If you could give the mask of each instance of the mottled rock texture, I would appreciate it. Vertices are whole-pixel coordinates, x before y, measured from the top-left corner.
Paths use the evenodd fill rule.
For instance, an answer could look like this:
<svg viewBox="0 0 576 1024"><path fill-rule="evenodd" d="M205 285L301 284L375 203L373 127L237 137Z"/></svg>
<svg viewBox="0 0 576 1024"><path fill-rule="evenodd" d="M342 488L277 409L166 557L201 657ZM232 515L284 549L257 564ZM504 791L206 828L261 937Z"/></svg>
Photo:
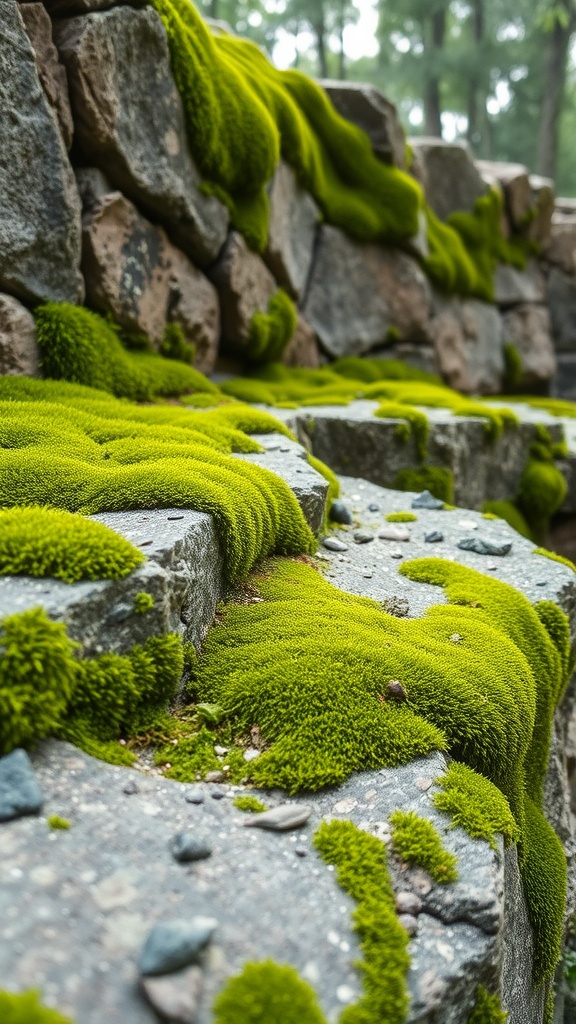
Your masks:
<svg viewBox="0 0 576 1024"><path fill-rule="evenodd" d="M549 382L553 378L556 371L556 358L551 333L549 310L544 306L525 302L510 309L503 316L505 342L514 345L520 355L522 363L522 376L515 384L519 389Z"/></svg>
<svg viewBox="0 0 576 1024"><path fill-rule="evenodd" d="M39 363L34 319L31 313L19 302L11 296L0 293L0 374L37 375Z"/></svg>
<svg viewBox="0 0 576 1024"><path fill-rule="evenodd" d="M220 258L210 272L210 277L216 287L220 298L222 318L222 336L224 344L229 347L242 350L246 348L250 335L251 320L258 311L266 313L270 300L278 290L277 283L260 256L249 249L242 236L237 232L231 232Z"/></svg>
<svg viewBox="0 0 576 1024"><path fill-rule="evenodd" d="M327 80L320 80L322 85L335 108L343 117L360 127L369 137L375 154L384 162L402 169L406 169L406 141L404 132L395 106L376 88L362 83Z"/></svg>
<svg viewBox="0 0 576 1024"><path fill-rule="evenodd" d="M52 40L52 23L44 3L25 3L20 5L20 12L34 50L39 77L47 97L56 114L66 149L70 150L72 144L74 127L69 97L66 71L59 59L58 52Z"/></svg>
<svg viewBox="0 0 576 1024"><path fill-rule="evenodd" d="M435 314L432 323L432 332L436 354L441 373L449 386L467 393L478 392L487 394L496 393L501 389L504 371L503 328L501 317L495 307L478 300L445 299L437 297L435 301Z"/></svg>
<svg viewBox="0 0 576 1024"><path fill-rule="evenodd" d="M314 247L320 212L312 197L299 185L294 171L282 161L277 169L269 189L270 205L269 237L264 259L275 278L293 297L298 298L305 289L313 259Z"/></svg>
<svg viewBox="0 0 576 1024"><path fill-rule="evenodd" d="M444 220L452 213L458 211L471 211L477 199L486 194L487 186L475 165L467 145L460 143L449 143L437 138L423 137L413 137L409 141L423 169L423 181L427 200L436 214Z"/></svg>

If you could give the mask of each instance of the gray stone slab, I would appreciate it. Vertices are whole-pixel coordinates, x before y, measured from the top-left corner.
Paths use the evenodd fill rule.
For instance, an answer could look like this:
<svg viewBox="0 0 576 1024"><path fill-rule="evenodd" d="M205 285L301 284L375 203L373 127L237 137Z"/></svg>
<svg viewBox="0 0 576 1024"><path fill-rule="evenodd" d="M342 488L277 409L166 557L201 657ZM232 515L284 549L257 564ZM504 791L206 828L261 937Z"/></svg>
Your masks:
<svg viewBox="0 0 576 1024"><path fill-rule="evenodd" d="M318 532L323 521L328 489L328 484L324 477L311 467L307 461L307 452L304 447L279 434L255 435L255 439L265 448L265 452L244 454L237 456L270 470L284 479L294 493L309 525L314 532Z"/></svg>

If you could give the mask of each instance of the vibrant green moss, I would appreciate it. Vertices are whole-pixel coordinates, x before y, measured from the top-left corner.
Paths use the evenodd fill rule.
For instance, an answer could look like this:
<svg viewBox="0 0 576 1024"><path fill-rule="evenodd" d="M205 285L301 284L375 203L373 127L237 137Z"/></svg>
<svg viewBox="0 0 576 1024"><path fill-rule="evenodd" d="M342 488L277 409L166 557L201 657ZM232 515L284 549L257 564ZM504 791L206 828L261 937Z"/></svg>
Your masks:
<svg viewBox="0 0 576 1024"><path fill-rule="evenodd" d="M396 436L399 440L408 441L414 435L417 458L421 460L426 459L427 445L430 428L427 416L418 410L410 408L401 403L386 401L382 401L374 414L377 418L390 419L400 419L401 421L396 430Z"/></svg>
<svg viewBox="0 0 576 1024"><path fill-rule="evenodd" d="M441 838L435 827L429 820L418 815L412 811L408 812L397 810L389 818L393 828L392 845L393 851L409 864L424 868L436 882L443 884L456 882L458 878L457 858L444 848Z"/></svg>
<svg viewBox="0 0 576 1024"><path fill-rule="evenodd" d="M542 547L535 548L533 553L546 557L561 564L562 564L576 572L576 565L569 559L547 549Z"/></svg>
<svg viewBox="0 0 576 1024"><path fill-rule="evenodd" d="M172 359L189 364L193 362L195 354L195 346L186 341L182 328L177 323L170 323L166 325L163 339L159 350L161 355L168 359Z"/></svg>
<svg viewBox="0 0 576 1024"><path fill-rule="evenodd" d="M462 826L473 838L481 838L487 840L493 849L497 848L495 838L496 833L502 834L506 845L517 842L520 837L520 831L505 797L493 783L464 764L453 761L448 765L448 771L436 780L444 792L435 794L433 802L438 809L449 813L452 817L452 827Z"/></svg>
<svg viewBox="0 0 576 1024"><path fill-rule="evenodd" d="M102 511L166 507L191 508L212 514L221 540L226 569L231 580L245 576L255 562L273 551L298 553L312 550L315 543L295 496L285 482L275 474L252 463L232 457L231 452L262 450L244 431L286 430L269 414L236 404L209 412L193 412L172 406L140 407L117 400L101 392L62 383L0 377L0 507L37 504L51 506L86 515Z"/></svg>
<svg viewBox="0 0 576 1024"><path fill-rule="evenodd" d="M404 523L417 521L418 517L415 513L411 512L396 512L388 513L385 517L386 521L389 522Z"/></svg>
<svg viewBox="0 0 576 1024"><path fill-rule="evenodd" d="M399 471L396 476L393 486L399 490L420 492L427 489L437 498L448 503L454 502L454 475L452 470L441 467L425 466L419 469L412 469L406 468Z"/></svg>
<svg viewBox="0 0 576 1024"><path fill-rule="evenodd" d="M69 820L63 818L58 815L54 814L47 819L47 823L50 829L57 830L68 830L73 826Z"/></svg>
<svg viewBox="0 0 576 1024"><path fill-rule="evenodd" d="M482 510L486 517L504 520L506 522L522 536L531 539L531 530L523 515L512 501L488 501L483 504Z"/></svg>
<svg viewBox="0 0 576 1024"><path fill-rule="evenodd" d="M364 991L359 1001L343 1010L338 1024L403 1024L408 1007L405 978L409 965L408 936L396 917L395 899L387 866L386 848L382 841L366 833L349 821L322 822L314 837L314 845L324 860L336 867L338 884L358 903L353 915L354 929L359 937L364 960L359 965L361 971Z"/></svg>
<svg viewBox="0 0 576 1024"><path fill-rule="evenodd" d="M286 347L292 338L297 327L298 317L296 307L285 291L280 288L270 300L267 313L257 312L253 317L250 324L248 345L246 351L250 359L256 362L272 362L280 359Z"/></svg>
<svg viewBox="0 0 576 1024"><path fill-rule="evenodd" d="M0 510L0 574L20 575L24 574L36 577L53 577L70 583L83 579L117 579L127 575L145 560L144 555L124 538L102 524L65 511L32 506Z"/></svg>
<svg viewBox="0 0 576 1024"><path fill-rule="evenodd" d="M508 1019L508 1013L502 1010L500 999L496 994L490 995L483 985L477 987L475 1006L468 1020L468 1024L505 1024Z"/></svg>
<svg viewBox="0 0 576 1024"><path fill-rule="evenodd" d="M40 996L37 991L28 991L20 994L16 994L0 990L0 1019L3 1024L72 1024L69 1018L65 1017L55 1010L41 1005Z"/></svg>
<svg viewBox="0 0 576 1024"><path fill-rule="evenodd" d="M504 346L505 371L504 376L504 391L515 391L519 387L522 380L523 372L523 365L521 356L516 346L507 342Z"/></svg>
<svg viewBox="0 0 576 1024"><path fill-rule="evenodd" d="M278 1024L327 1024L311 985L301 979L294 968L268 960L261 963L246 963L241 973L229 980L214 1002L214 1024L263 1024L267 1022Z"/></svg>
<svg viewBox="0 0 576 1024"><path fill-rule="evenodd" d="M517 505L529 525L532 537L538 543L542 543L545 539L550 519L563 503L568 490L566 481L554 461L553 445L549 433L544 427L539 426L537 440L531 445L529 457L524 468L516 501Z"/></svg>
<svg viewBox="0 0 576 1024"><path fill-rule="evenodd" d="M135 595L134 602L134 609L137 614L144 614L151 610L154 607L155 603L154 597L150 594L146 592L140 592Z"/></svg>
<svg viewBox="0 0 576 1024"><path fill-rule="evenodd" d="M36 308L35 314L37 337L43 376L59 380L65 380L96 387L120 397L146 401L158 396L173 396L189 391L212 391L203 376L191 367L171 359L167 360L148 351L127 352L121 343L118 331L110 322L84 308L62 303L49 303Z"/></svg>
<svg viewBox="0 0 576 1024"><path fill-rule="evenodd" d="M233 802L235 807L243 812L252 813L261 813L267 810L266 806L262 801L255 797L247 795L236 797Z"/></svg>

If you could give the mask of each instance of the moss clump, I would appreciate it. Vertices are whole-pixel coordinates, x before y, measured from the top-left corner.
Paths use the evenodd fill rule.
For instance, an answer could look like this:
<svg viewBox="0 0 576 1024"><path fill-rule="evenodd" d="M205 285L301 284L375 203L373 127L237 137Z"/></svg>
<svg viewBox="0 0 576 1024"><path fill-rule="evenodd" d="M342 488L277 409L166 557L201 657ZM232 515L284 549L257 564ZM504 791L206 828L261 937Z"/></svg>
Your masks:
<svg viewBox="0 0 576 1024"><path fill-rule="evenodd" d="M184 363L191 364L194 359L196 350L194 345L186 341L182 327L176 323L170 323L166 325L159 351L161 355L168 359L173 359Z"/></svg>
<svg viewBox="0 0 576 1024"><path fill-rule="evenodd" d="M231 581L245 576L254 563L271 552L294 553L313 550L314 540L293 492L277 475L251 463L231 457L234 451L258 451L262 449L245 431L263 432L282 428L270 415L238 404L208 412L193 412L171 406L141 407L117 400L101 392L64 383L0 377L0 507L37 504L47 505L86 515L102 511L150 508L190 508L212 514L221 541L226 570Z"/></svg>
<svg viewBox="0 0 576 1024"><path fill-rule="evenodd" d="M452 827L462 826L472 838L479 838L487 840L493 849L497 849L495 837L497 833L502 834L506 845L518 842L520 835L520 831L504 795L486 778L463 764L453 761L449 764L447 772L436 780L443 791L434 795L433 802L437 808L452 815Z"/></svg>
<svg viewBox="0 0 576 1024"><path fill-rule="evenodd" d="M538 547L534 549L533 554L537 554L559 563L567 567L576 572L576 565L569 559L554 552L542 547Z"/></svg>
<svg viewBox="0 0 576 1024"><path fill-rule="evenodd" d="M340 1024L403 1024L408 1007L405 978L409 965L408 936L396 917L394 894L388 871L385 845L378 839L365 833L349 821L322 822L314 837L314 845L324 860L336 867L338 884L358 903L353 915L354 928L360 940L364 960L359 964L362 975L364 993L357 1003L345 1009L339 1019Z"/></svg>
<svg viewBox="0 0 576 1024"><path fill-rule="evenodd" d="M272 362L280 359L286 347L292 338L297 327L298 315L294 304L285 291L280 288L270 300L267 313L257 312L253 317L250 324L247 351L249 358L256 362Z"/></svg>
<svg viewBox="0 0 576 1024"><path fill-rule="evenodd" d="M117 579L127 575L145 561L144 555L123 537L100 523L60 510L31 506L0 510L0 574L20 575L24 574L36 577L53 577L69 583L84 579Z"/></svg>
<svg viewBox="0 0 576 1024"><path fill-rule="evenodd" d="M136 614L145 614L154 608L155 604L154 598L150 593L144 592L140 592L135 595L134 602L134 610Z"/></svg>
<svg viewBox="0 0 576 1024"><path fill-rule="evenodd" d="M54 814L47 819L47 823L50 829L57 830L68 830L73 826L69 820L63 818L58 815Z"/></svg>
<svg viewBox="0 0 576 1024"><path fill-rule="evenodd" d="M215 1001L213 1006L214 1024L263 1024L268 1021L277 1024L327 1024L314 992L310 985L301 979L294 968L268 960L261 963L246 963L241 973L230 979Z"/></svg>
<svg viewBox="0 0 576 1024"><path fill-rule="evenodd" d="M550 519L563 503L568 489L563 475L555 464L553 446L549 433L544 427L538 427L538 440L531 445L529 457L523 471L516 503L529 525L532 537L538 543L544 542Z"/></svg>
<svg viewBox="0 0 576 1024"><path fill-rule="evenodd" d="M158 396L173 396L189 391L202 391L211 390L204 377L190 366L144 351L127 352L122 345L118 331L113 324L87 309L64 303L48 303L35 309L35 317L42 372L45 377L79 383L102 389L119 397L148 401Z"/></svg>
<svg viewBox="0 0 576 1024"><path fill-rule="evenodd" d="M522 380L523 372L523 365L521 356L515 345L508 343L503 347L504 353L505 368L504 379L504 387L505 391L514 391L518 389Z"/></svg>
<svg viewBox="0 0 576 1024"><path fill-rule="evenodd" d="M3 1024L72 1024L69 1018L65 1017L55 1010L42 1005L38 991L32 990L20 994L16 994L0 990L0 1019Z"/></svg>
<svg viewBox="0 0 576 1024"><path fill-rule="evenodd" d="M233 802L235 807L243 812L252 813L261 813L267 810L266 805L259 799L253 796L246 795L236 797Z"/></svg>
<svg viewBox="0 0 576 1024"><path fill-rule="evenodd" d="M419 410L410 408L405 404L388 401L382 401L374 414L377 418L388 419L400 419L401 422L396 429L395 435L398 440L407 441L414 436L417 457L421 460L425 459L427 452L427 445L430 427L427 416Z"/></svg>
<svg viewBox="0 0 576 1024"><path fill-rule="evenodd" d="M411 512L392 512L387 514L385 518L387 522L400 523L412 522L417 521L418 517L415 513Z"/></svg>
<svg viewBox="0 0 576 1024"><path fill-rule="evenodd" d="M394 487L400 490L421 492L427 489L438 499L451 504L454 500L454 475L452 470L441 467L425 466L420 469L412 469L406 468L399 471L396 476L394 483Z"/></svg>
<svg viewBox="0 0 576 1024"><path fill-rule="evenodd" d="M393 828L392 845L395 852L407 863L424 868L436 882L443 884L456 882L458 878L457 858L443 847L441 838L433 824L428 820L412 812L397 810L390 817L390 822Z"/></svg>
<svg viewBox="0 0 576 1024"><path fill-rule="evenodd" d="M523 515L516 506L513 501L488 501L483 504L482 510L486 517L497 519L501 519L506 522L522 536L531 539L531 530Z"/></svg>
<svg viewBox="0 0 576 1024"><path fill-rule="evenodd" d="M477 987L475 1006L468 1020L468 1024L505 1024L508 1019L508 1013L502 1010L500 999L496 994L490 995L483 985Z"/></svg>

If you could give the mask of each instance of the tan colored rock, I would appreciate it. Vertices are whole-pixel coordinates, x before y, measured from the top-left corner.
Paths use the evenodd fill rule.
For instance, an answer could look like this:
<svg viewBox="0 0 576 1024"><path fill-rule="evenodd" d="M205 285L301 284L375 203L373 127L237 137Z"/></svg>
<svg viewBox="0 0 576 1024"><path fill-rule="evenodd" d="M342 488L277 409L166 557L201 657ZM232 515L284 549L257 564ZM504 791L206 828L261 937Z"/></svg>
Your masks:
<svg viewBox="0 0 576 1024"><path fill-rule="evenodd" d="M210 277L217 289L220 300L223 342L229 347L244 349L249 338L250 326L252 318L256 312L267 312L269 301L278 289L277 283L261 258L249 248L241 235L236 232L231 232L220 258L210 272Z"/></svg>
<svg viewBox="0 0 576 1024"><path fill-rule="evenodd" d="M284 352L281 361L286 365L292 367L302 367L316 369L321 365L320 351L315 333L303 316L299 315L296 331Z"/></svg>
<svg viewBox="0 0 576 1024"><path fill-rule="evenodd" d="M535 175L530 175L530 182L533 198L534 214L528 229L528 237L539 245L545 245L549 240L554 209L554 182L550 179Z"/></svg>
<svg viewBox="0 0 576 1024"><path fill-rule="evenodd" d="M508 216L513 227L519 229L525 227L530 216L533 205L533 195L527 168L519 164L496 161L481 161L476 161L476 166L484 178L491 183L495 181L502 187Z"/></svg>
<svg viewBox="0 0 576 1024"><path fill-rule="evenodd" d="M282 161L277 169L269 189L270 207L269 235L267 248L263 258L278 283L297 299L301 295L307 283L311 266L317 229L320 217L320 211L312 197L299 185L294 170Z"/></svg>
<svg viewBox="0 0 576 1024"><path fill-rule="evenodd" d="M518 384L519 388L532 386L548 382L554 377L556 370L556 359L551 334L550 315L546 306L527 303L515 307L504 314L504 338L507 343L514 345L520 355L522 362L522 377Z"/></svg>
<svg viewBox="0 0 576 1024"><path fill-rule="evenodd" d="M316 333L323 349L333 357L362 354L392 341L425 341L429 336L429 324L431 312L431 287L415 259L402 252L353 241L337 228L324 225L320 231L310 282L302 312Z"/></svg>
<svg viewBox="0 0 576 1024"><path fill-rule="evenodd" d="M111 313L115 321L128 331L145 333L155 343L161 343L167 322L176 322L181 326L187 340L196 346L195 366L204 372L212 372L216 358L219 335L219 308L217 295L213 286L182 252L172 245L163 229L152 225L119 191L101 195L92 195L83 219L83 267L89 304L103 313Z"/></svg>
<svg viewBox="0 0 576 1024"><path fill-rule="evenodd" d="M0 374L6 374L36 376L38 373L39 363L34 319L31 313L14 298L8 295L0 294Z"/></svg>
<svg viewBox="0 0 576 1024"><path fill-rule="evenodd" d="M558 267L568 274L574 275L576 271L576 215L554 213L551 226L550 239L543 251L544 258L550 263Z"/></svg>
<svg viewBox="0 0 576 1024"><path fill-rule="evenodd" d="M478 393L485 394L498 393L501 389L504 372L503 328L502 319L495 307L478 300L436 297L435 315L432 321L431 328L440 372L449 386L466 393Z"/></svg>
<svg viewBox="0 0 576 1024"><path fill-rule="evenodd" d="M157 977L149 976L140 978L143 991L148 1001L162 1020L169 1021L173 1024L196 1024L198 1017L200 998L203 985L203 973L200 967L193 965L176 972Z"/></svg>
<svg viewBox="0 0 576 1024"><path fill-rule="evenodd" d="M384 162L404 170L406 166L406 140L396 107L375 87L363 83L326 80L321 80L319 84L324 88L339 114L365 131L370 139L375 155Z"/></svg>
<svg viewBox="0 0 576 1024"><path fill-rule="evenodd" d="M25 3L20 6L20 12L35 54L39 78L50 105L54 109L66 148L69 152L72 145L74 128L69 96L66 71L59 59L58 52L52 40L52 23L44 3Z"/></svg>

